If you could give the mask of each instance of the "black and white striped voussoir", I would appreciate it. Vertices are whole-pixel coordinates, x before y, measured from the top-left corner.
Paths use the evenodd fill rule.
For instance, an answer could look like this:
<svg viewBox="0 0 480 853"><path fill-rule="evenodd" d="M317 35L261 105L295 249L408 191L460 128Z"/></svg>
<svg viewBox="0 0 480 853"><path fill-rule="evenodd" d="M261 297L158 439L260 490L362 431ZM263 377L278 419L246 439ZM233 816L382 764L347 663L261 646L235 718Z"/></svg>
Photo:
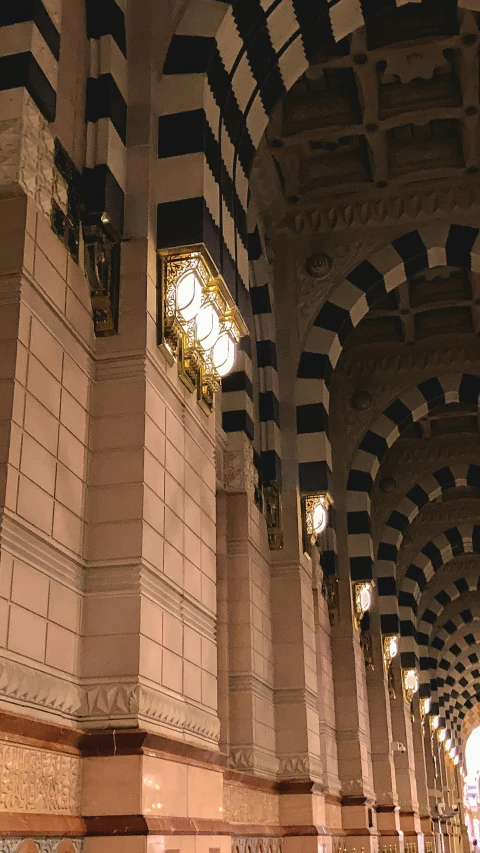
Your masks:
<svg viewBox="0 0 480 853"><path fill-rule="evenodd" d="M274 106L306 69L309 62L319 49L346 35L342 21L345 15L344 4L332 9L327 0L307 4L304 0L274 0L268 5L258 0L242 0L231 5L210 4L202 18L201 28L194 8L187 6L173 36L165 59L163 81L166 109L161 117L162 129L178 127L183 123L196 125L200 111L204 114L208 128L202 149L211 172L203 187L198 182L198 159L189 155L196 153L185 149L185 135L174 133L172 143L163 148L164 154L171 162L165 164L166 169L175 168L174 158L183 157L181 183L198 189L189 199L202 198L231 256L236 257L240 275L245 281L246 263L245 234L242 229L248 204L248 180L255 152ZM190 235L185 238L184 244L195 243L204 226L201 209L197 206L195 220L189 221ZM347 0L352 7L347 15L349 32L362 25L363 18L356 5ZM186 96L185 78L201 74L208 85L191 86ZM187 197L174 191L158 200L158 204L168 204ZM215 162L206 155L216 147ZM179 110L172 108L175 103L183 105ZM209 234L202 241L208 244Z"/></svg>
<svg viewBox="0 0 480 853"><path fill-rule="evenodd" d="M244 282L247 267L246 252L241 226L248 206L248 180L255 153L274 106L299 78L319 49L332 45L363 25L369 16L385 6L385 0L370 0L359 5L357 0L318 0L314 3L303 0L271 0L270 4L255 0L238 0L230 5L221 3L208 5L200 24L194 5L188 5L171 40L164 64L163 89L165 109L160 117L173 128L178 113L192 113L177 120L197 123L199 111L204 113L210 132L205 134L205 157L210 134L218 146L215 169L200 182L198 160L185 151L185 136L176 133L177 144L169 146L167 171L175 170L174 158L183 157L180 180L182 195L172 182L164 194L159 187L159 205L185 199L201 199L206 206L231 256L235 258ZM399 253L407 252L407 268L410 272L423 263L424 252L420 240L418 251L412 238L403 245L399 240ZM203 232L202 205L197 205L195 219L188 224L192 234L184 239L184 244L193 244ZM198 75L205 78L207 85L188 85L185 81ZM195 188L195 194L186 196L184 186ZM232 217L232 199L236 212ZM320 468L315 476L321 477Z"/></svg>
<svg viewBox="0 0 480 853"><path fill-rule="evenodd" d="M260 445L262 478L265 483L274 482L280 485L282 481L281 460L281 433L275 320L273 310L273 290L271 285L269 264L264 251L258 225L256 223L248 235L248 252L250 272L250 295L255 331L256 362L258 381L258 409L260 428Z"/></svg>
<svg viewBox="0 0 480 853"><path fill-rule="evenodd" d="M469 593L476 593L480 591L480 574L469 578L458 578L452 582L445 583L444 588L438 592L423 611L418 614L417 627L417 637L418 645L428 647L432 633L437 633L439 622L445 609L451 604L459 599L460 597ZM467 608L464 609L465 621L467 618Z"/></svg>
<svg viewBox="0 0 480 853"><path fill-rule="evenodd" d="M91 214L107 214L111 224L120 236L123 232L124 222L124 199L126 188L126 147L128 84L126 34L123 4L114 0L86 0L87 20L87 35L92 45L90 67L86 93L87 144L85 174L87 190L87 207Z"/></svg>
<svg viewBox="0 0 480 853"><path fill-rule="evenodd" d="M412 563L408 566L398 593L398 607L401 639L400 646L402 665L409 666L413 664L407 662L418 655L419 646L430 646L439 649L444 647L442 628L437 630L435 637L430 643L428 634L417 629L417 616L418 606L423 592L434 575L441 567L459 555L467 553L480 553L480 525L453 526L425 545ZM450 624L446 623L448 632ZM453 631L458 629L454 624Z"/></svg>
<svg viewBox="0 0 480 853"><path fill-rule="evenodd" d="M398 398L390 403L363 436L349 473L347 484L347 522L351 577L356 580L372 578L373 566L373 548L370 530L370 493L384 455L401 434L402 430L439 406L451 403L469 403L477 405L480 391L480 376L469 374L452 374L428 379L408 389Z"/></svg>
<svg viewBox="0 0 480 853"><path fill-rule="evenodd" d="M407 528L417 516L423 507L444 492L456 487L465 486L480 487L480 465L464 463L460 463L438 469L410 488L388 518L381 534L374 566L374 579L376 580L382 633L398 633L397 592L395 577L397 556Z"/></svg>
<svg viewBox="0 0 480 853"><path fill-rule="evenodd" d="M351 272L322 307L315 319L300 359L298 371L299 397L297 405L297 426L299 454L299 479L301 492L327 489L331 474L331 451L329 439L329 389L332 375L342 351L343 345L349 333L367 313L371 304L406 280L408 276L420 270L444 264L452 264L471 268L473 255L476 265L480 265L475 254L480 250L479 229L456 225L438 225L432 228L412 231L397 239L374 255L370 261L363 261ZM398 431L411 422L412 410L399 401L385 414ZM376 435L374 431L365 436L363 450L378 459L389 446L382 431ZM350 482L352 490L369 492L372 481L368 471L362 468L351 472ZM421 388L430 402L435 403L437 393L440 402L443 391L432 380Z"/></svg>
<svg viewBox="0 0 480 853"><path fill-rule="evenodd" d="M24 87L28 92L45 118L51 122L55 120L58 65L60 50L60 34L46 7L41 0L34 2L0 3L0 29L4 29L5 38L0 40L0 92ZM12 39L17 52L12 53L10 47ZM29 22L32 27L24 27Z"/></svg>
<svg viewBox="0 0 480 853"><path fill-rule="evenodd" d="M480 642L480 630L477 623L472 624L466 623L468 627L465 632L461 623L453 641L449 640L446 648L438 649L432 644L429 650L429 655L420 659L421 680L420 691L421 695L432 695L432 700L436 701L436 695L438 688L438 681L442 672L447 676L456 672L460 674L464 673L473 665L478 665L480 660L476 650Z"/></svg>

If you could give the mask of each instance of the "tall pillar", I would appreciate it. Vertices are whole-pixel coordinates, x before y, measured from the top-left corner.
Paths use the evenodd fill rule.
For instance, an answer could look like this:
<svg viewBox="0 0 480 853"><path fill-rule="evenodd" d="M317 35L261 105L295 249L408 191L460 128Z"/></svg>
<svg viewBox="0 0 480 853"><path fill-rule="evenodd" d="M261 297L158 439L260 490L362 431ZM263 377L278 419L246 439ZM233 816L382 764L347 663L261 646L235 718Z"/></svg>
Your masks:
<svg viewBox="0 0 480 853"><path fill-rule="evenodd" d="M338 796L340 792L340 781L338 775L338 764L336 734L336 719L334 697L334 683L330 635L331 629L327 602L322 592L322 582L320 578L318 583L314 590L315 624L316 630L316 651L318 698L317 704L319 719L320 741L321 755L323 770L323 781L326 791L331 795ZM327 821L333 826L340 826L341 820L339 816L336 821Z"/></svg>
<svg viewBox="0 0 480 853"><path fill-rule="evenodd" d="M373 776L376 800L377 827L380 834L379 843L380 850L389 849L402 849L403 835L400 824L399 805L396 787L395 769L392 748L392 727L389 688L383 657L383 643L378 624L380 618L375 610L372 614L372 641L373 667L367 671L367 686L371 733L371 749Z"/></svg>
<svg viewBox="0 0 480 853"><path fill-rule="evenodd" d="M419 810L421 825L425 843L433 838L433 826L431 817L427 778L426 759L424 748L424 728L428 728L428 720L422 722L420 711L420 701L418 693L414 697L412 705L413 709L412 731L416 782Z"/></svg>
<svg viewBox="0 0 480 853"><path fill-rule="evenodd" d="M299 523L298 497L296 492L283 491L284 545L282 551L272 551L272 611L275 615L273 627L275 686L275 712L280 783L284 791L280 799L280 823L291 827L292 837L284 839L287 850L295 850L294 825L309 825L320 828L325 826L324 798L321 794L323 770L320 754L320 744L318 714L316 647L312 581L312 561L303 554ZM302 838L302 850L316 852L318 844L317 836Z"/></svg>
<svg viewBox="0 0 480 853"><path fill-rule="evenodd" d="M442 848L442 844L439 826L439 822L437 818L438 812L437 803L441 799L440 782L437 752L438 743L436 734L431 732L430 725L424 727L424 751L426 768L430 814L432 819L432 829L434 836L434 840L436 853L441 853ZM427 848L426 853L430 853Z"/></svg>
<svg viewBox="0 0 480 853"><path fill-rule="evenodd" d="M360 645L359 634L353 623L350 584L350 580L340 578L339 583L339 620L332 628L332 651L334 671L343 673L341 678L336 678L334 683L336 712L339 774L341 786L343 825L351 839L352 846L368 849L373 842L373 835L376 830L374 806L375 797L370 749L370 729L364 655Z"/></svg>
<svg viewBox="0 0 480 853"><path fill-rule="evenodd" d="M234 491L227 474L225 486L229 492L225 497L226 508L228 645L229 667L229 742L228 746L230 766L237 770L247 771L274 779L278 768L275 746L272 637L270 603L270 572L265 521L253 501L253 480L249 482L246 476ZM244 460L252 457L251 447L244 447L242 451Z"/></svg>
<svg viewBox="0 0 480 853"><path fill-rule="evenodd" d="M394 755L396 779L396 783L400 807L400 821L406 843L418 840L419 845L423 845L423 839L421 827L416 780L416 774L411 713L410 705L405 701L402 686L402 674L399 656L392 661L396 690L396 696L390 700L391 704L392 727L393 741L397 744Z"/></svg>

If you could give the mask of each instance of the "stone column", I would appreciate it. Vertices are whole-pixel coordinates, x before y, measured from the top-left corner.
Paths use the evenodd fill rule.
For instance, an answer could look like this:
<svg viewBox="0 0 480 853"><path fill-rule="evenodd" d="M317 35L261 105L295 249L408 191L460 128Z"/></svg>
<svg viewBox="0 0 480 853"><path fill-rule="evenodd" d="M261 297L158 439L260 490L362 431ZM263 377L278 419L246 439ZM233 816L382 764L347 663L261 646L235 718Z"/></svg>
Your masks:
<svg viewBox="0 0 480 853"><path fill-rule="evenodd" d="M392 731L393 741L396 746L394 755L396 783L400 807L400 822L405 838L406 843L417 842L423 846L423 839L419 811L416 777L412 723L410 706L405 700L402 687L402 674L399 655L392 662L395 682L397 689L395 698L391 698Z"/></svg>
<svg viewBox="0 0 480 853"><path fill-rule="evenodd" d="M336 734L336 719L334 697L334 680L333 676L331 642L330 638L331 628L327 602L322 592L322 578L319 577L314 589L315 626L316 630L316 652L318 697L317 704L319 719L320 742L321 756L323 768L323 782L328 795L339 796L340 788L340 781L338 775L338 764ZM340 827L341 818L339 813L336 820L327 820L327 824Z"/></svg>
<svg viewBox="0 0 480 853"><path fill-rule="evenodd" d="M417 793L422 830L424 837L424 842L430 841L433 835L433 827L431 817L427 779L426 760L424 749L424 728L428 728L428 719L422 722L420 714L420 701L418 693L414 696L413 705L413 713L412 730Z"/></svg>
<svg viewBox="0 0 480 853"><path fill-rule="evenodd" d="M435 849L437 853L441 853L441 842L439 830L439 824L436 818L438 813L437 804L441 797L440 786L440 779L438 774L437 739L436 734L431 732L429 724L424 726L424 751L426 768L430 814L432 819L432 830L434 835Z"/></svg>
<svg viewBox="0 0 480 853"><path fill-rule="evenodd" d="M282 550L272 552L272 611L275 616L273 626L275 689L275 713L280 783L284 792L280 799L280 824L291 827L292 837L285 839L286 850L296 850L298 843L292 827L310 825L321 832L325 824L324 798L320 794L323 771L321 760L317 700L316 644L313 601L311 560L303 554L299 526L299 504L296 492L283 492L284 546ZM318 841L316 834L302 839L302 851L317 851Z"/></svg>
<svg viewBox="0 0 480 853"><path fill-rule="evenodd" d="M231 443L225 453L225 490L226 519L225 528L227 555L226 577L227 591L229 676L229 761L232 768L274 778L278 768L278 762L275 752L275 736L273 690L273 667L270 572L265 520L254 503L253 492L255 476L252 447L246 438L238 436L240 448L232 451Z"/></svg>
<svg viewBox="0 0 480 853"><path fill-rule="evenodd" d="M340 619L332 628L332 652L334 672L342 672L342 678L336 678L334 684L337 730L339 776L341 785L343 825L350 837L352 847L369 849L369 845L373 843L373 833L376 829L375 822L376 816L373 808L375 799L370 748L370 725L368 707L364 654L360 646L359 633L353 624L350 585L350 580L340 578L339 583L339 603Z"/></svg>
<svg viewBox="0 0 480 853"><path fill-rule="evenodd" d="M379 627L379 615L375 609L372 614L372 637L373 669L367 670L367 687L371 732L371 750L373 777L376 799L377 827L380 834L379 847L382 851L391 847L395 850L402 849L403 835L400 825L399 806L396 786L395 769L392 748L392 727L389 688L383 657L383 642Z"/></svg>

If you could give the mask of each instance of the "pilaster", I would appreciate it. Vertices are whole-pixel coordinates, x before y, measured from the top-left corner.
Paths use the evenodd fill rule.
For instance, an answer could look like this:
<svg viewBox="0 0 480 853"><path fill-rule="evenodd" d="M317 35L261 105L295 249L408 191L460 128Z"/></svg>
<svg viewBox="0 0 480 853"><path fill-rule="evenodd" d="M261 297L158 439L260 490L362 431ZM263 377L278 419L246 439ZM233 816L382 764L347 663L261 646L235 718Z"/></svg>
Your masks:
<svg viewBox="0 0 480 853"><path fill-rule="evenodd" d="M395 698L390 697L393 741L397 744L394 756L395 764L396 784L400 807L400 824L406 841L412 838L422 840L416 780L416 774L412 725L412 714L410 706L404 698L402 687L402 675L399 655L392 662L395 683L397 688Z"/></svg>
<svg viewBox="0 0 480 853"><path fill-rule="evenodd" d="M400 810L396 786L394 755L392 747L393 740L389 688L385 670L383 655L383 641L377 625L378 616L375 612L372 616L372 641L373 667L368 669L366 678L371 729L371 751L374 789L376 801L377 827L380 836L379 843L380 849L402 849L403 833L400 824Z"/></svg>

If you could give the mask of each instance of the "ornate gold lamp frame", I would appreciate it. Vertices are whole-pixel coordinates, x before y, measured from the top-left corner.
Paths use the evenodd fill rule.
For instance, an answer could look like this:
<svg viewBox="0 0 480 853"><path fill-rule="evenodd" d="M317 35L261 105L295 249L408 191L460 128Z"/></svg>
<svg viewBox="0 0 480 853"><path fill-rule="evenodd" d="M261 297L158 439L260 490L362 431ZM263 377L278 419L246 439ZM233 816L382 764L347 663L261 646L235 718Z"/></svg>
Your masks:
<svg viewBox="0 0 480 853"><path fill-rule="evenodd" d="M354 581L352 584L353 610L353 619L356 630L360 630L362 620L365 615L370 609L373 590L373 581Z"/></svg>
<svg viewBox="0 0 480 853"><path fill-rule="evenodd" d="M308 553L310 547L316 544L318 538L328 525L328 511L333 502L331 496L327 491L323 493L307 494L302 497L302 508L304 543L304 550Z"/></svg>
<svg viewBox="0 0 480 853"><path fill-rule="evenodd" d="M221 336L228 335L229 345L235 347L248 330L246 325L225 283L204 246L198 245L170 251L159 251L158 289L159 293L157 312L158 344L171 364L177 361L180 378L191 392L196 390L199 401L207 411L212 411L215 393L220 386L222 374L215 364L214 346ZM197 322L201 310L211 306L218 326L216 339L211 347L203 347L199 335ZM191 315L178 307L178 286L188 273L192 273L195 281L195 302L199 305L192 307Z"/></svg>
<svg viewBox="0 0 480 853"><path fill-rule="evenodd" d="M383 659L389 692L391 698L395 699L396 697L393 668L393 659L398 655L399 642L399 638L398 634L383 635Z"/></svg>
<svg viewBox="0 0 480 853"><path fill-rule="evenodd" d="M402 687L405 700L411 705L414 695L418 692L419 684L418 671L413 667L402 670Z"/></svg>

